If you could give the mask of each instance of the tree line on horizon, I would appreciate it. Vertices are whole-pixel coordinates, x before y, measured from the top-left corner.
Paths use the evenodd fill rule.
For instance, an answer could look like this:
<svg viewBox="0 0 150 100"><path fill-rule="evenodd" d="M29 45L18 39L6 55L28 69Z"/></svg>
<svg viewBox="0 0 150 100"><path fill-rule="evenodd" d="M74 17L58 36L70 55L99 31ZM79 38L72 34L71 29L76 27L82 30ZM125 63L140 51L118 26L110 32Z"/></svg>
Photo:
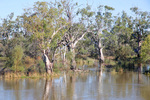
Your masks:
<svg viewBox="0 0 150 100"><path fill-rule="evenodd" d="M136 6L130 9L134 16L129 16L124 10L119 14L115 16L112 15L112 11L115 10L113 7L105 6L101 5L97 7L97 11L92 11L90 4L83 8L77 4L79 3L74 3L69 0L60 0L62 1L48 2L35 2L32 8L25 9L23 15L19 16L14 20L13 19L14 14L12 13L6 18L2 19L2 23L0 25L0 59L6 59L4 68L9 68L15 72L24 71L28 71L35 68L39 68L38 71L45 70L49 74L51 74L56 64L61 63L69 63L70 69L75 70L77 66L76 62L76 58L82 55L92 58L97 59L102 63L105 63L105 58L110 56L114 57L116 61L121 60L125 60L131 57L139 57L141 62L145 63L149 62L150 58L150 35L148 30L150 26L150 12L140 11Z"/></svg>

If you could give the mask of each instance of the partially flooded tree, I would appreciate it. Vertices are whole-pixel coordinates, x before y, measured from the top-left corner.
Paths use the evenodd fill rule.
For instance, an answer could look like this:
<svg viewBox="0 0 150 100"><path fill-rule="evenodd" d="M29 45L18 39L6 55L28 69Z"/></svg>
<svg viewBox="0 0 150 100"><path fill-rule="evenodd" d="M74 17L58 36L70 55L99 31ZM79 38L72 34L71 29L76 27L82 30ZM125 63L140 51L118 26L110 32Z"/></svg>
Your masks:
<svg viewBox="0 0 150 100"><path fill-rule="evenodd" d="M75 3L75 4L67 0L66 0L64 5L66 16L67 14L67 21L69 22L69 26L68 30L64 36L64 40L67 46L69 52L70 51L72 54L71 65L71 69L75 70L76 68L76 63L75 58L76 54L75 49L77 45L78 42L84 38L85 34L87 34L89 32L91 23L91 19L89 19L93 16L94 12L92 12L90 6L85 7L87 8L79 9L79 10L75 12L75 8L78 7L77 3ZM76 21L76 18L79 18L79 21Z"/></svg>
<svg viewBox="0 0 150 100"><path fill-rule="evenodd" d="M27 9L23 16L24 26L25 30L32 38L36 40L40 49L43 54L43 60L45 64L46 71L48 74L52 73L53 69L54 58L55 56L55 52L57 48L60 44L61 38L62 38L64 33L66 29L65 28L67 24L65 19L64 18L64 9L62 5L63 2L47 3L49 2L36 2L33 8ZM51 54L51 57L48 55Z"/></svg>
<svg viewBox="0 0 150 100"><path fill-rule="evenodd" d="M104 48L103 45L102 41L104 38L104 31L107 32L105 31L109 32L111 28L112 22L113 21L112 18L112 13L110 11L114 10L114 8L107 6L99 6L98 9L98 11L95 17L95 24L93 25L93 29L91 31L93 38L93 39L95 46L97 49L99 57L99 61L102 62L104 62L104 58L103 49Z"/></svg>
<svg viewBox="0 0 150 100"><path fill-rule="evenodd" d="M137 53L137 57L140 58L140 53L141 47L143 40L147 37L150 32L148 30L150 26L150 19L149 21L150 17L150 14L147 12L140 11L137 7L134 7L130 9L135 15L135 19L134 17L132 22L133 24L133 28L134 34L133 35L134 39L137 43L135 44L138 44L134 47L134 51Z"/></svg>

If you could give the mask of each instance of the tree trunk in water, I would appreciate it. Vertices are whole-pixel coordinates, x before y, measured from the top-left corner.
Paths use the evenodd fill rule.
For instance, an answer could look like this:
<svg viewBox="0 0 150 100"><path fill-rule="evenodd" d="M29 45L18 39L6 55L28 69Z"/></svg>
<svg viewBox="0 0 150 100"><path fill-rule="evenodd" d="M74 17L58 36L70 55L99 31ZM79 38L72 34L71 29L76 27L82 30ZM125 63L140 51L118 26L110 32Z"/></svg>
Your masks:
<svg viewBox="0 0 150 100"><path fill-rule="evenodd" d="M100 62L104 62L104 61L103 48L102 49L101 38L99 41L99 48L98 46L99 50L98 53L99 51L99 60Z"/></svg>
<svg viewBox="0 0 150 100"><path fill-rule="evenodd" d="M138 72L141 73L142 73L142 64L140 63L138 63Z"/></svg>
<svg viewBox="0 0 150 100"><path fill-rule="evenodd" d="M45 64L46 71L49 75L50 74L53 72L53 63L51 63L48 57L45 53L45 49L44 52L43 56L44 56L43 60Z"/></svg>
<svg viewBox="0 0 150 100"><path fill-rule="evenodd" d="M75 56L75 51L73 47L72 52L73 56L71 60L71 69L74 70L76 69L76 65Z"/></svg>

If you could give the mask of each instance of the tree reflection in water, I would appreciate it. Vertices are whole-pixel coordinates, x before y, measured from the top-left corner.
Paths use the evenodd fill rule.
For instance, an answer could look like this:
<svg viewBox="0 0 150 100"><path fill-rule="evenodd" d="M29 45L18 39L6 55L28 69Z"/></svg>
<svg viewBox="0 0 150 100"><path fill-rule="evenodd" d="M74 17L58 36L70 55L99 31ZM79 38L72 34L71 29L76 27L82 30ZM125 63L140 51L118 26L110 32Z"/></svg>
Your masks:
<svg viewBox="0 0 150 100"><path fill-rule="evenodd" d="M142 79L142 64L140 62L138 65L138 83L141 83Z"/></svg>
<svg viewBox="0 0 150 100"><path fill-rule="evenodd" d="M52 78L46 79L40 78L42 79L29 79L31 78L25 79L6 79L0 79L0 89L1 91L0 96L0 100L52 100L100 100L104 99L105 100L113 99L114 100L144 100L149 100L150 86L150 77L148 77L139 72L139 73L128 71L122 73L116 72L112 72L102 71L103 67L100 67L99 70L91 71L87 73L86 72L76 73L73 72L69 75L65 73L61 77L57 78Z"/></svg>
<svg viewBox="0 0 150 100"><path fill-rule="evenodd" d="M50 90L52 86L52 78L48 79L48 77L45 82L45 86L43 94L43 100L48 100L49 98Z"/></svg>

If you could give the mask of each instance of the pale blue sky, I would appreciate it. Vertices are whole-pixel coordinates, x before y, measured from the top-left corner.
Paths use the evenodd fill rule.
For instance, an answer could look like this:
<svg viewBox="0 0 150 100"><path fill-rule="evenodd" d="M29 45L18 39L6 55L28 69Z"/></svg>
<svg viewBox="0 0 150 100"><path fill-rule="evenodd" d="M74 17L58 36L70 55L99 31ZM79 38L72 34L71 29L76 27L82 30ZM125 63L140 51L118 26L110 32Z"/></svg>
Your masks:
<svg viewBox="0 0 150 100"><path fill-rule="evenodd" d="M116 14L123 11L124 10L128 13L130 14L130 8L136 6L141 10L143 11L147 11L150 12L150 0L73 0L74 2L78 2L79 4L83 4L84 7L87 3L91 5L92 5L93 9L96 10L96 7L99 5L107 5L115 8L115 12L114 13ZM23 9L26 8L33 7L31 6L35 3L33 2L40 1L55 1L53 0L0 0L0 18L6 18L8 14L11 14L9 13L14 12L15 16L21 15L23 13Z"/></svg>

